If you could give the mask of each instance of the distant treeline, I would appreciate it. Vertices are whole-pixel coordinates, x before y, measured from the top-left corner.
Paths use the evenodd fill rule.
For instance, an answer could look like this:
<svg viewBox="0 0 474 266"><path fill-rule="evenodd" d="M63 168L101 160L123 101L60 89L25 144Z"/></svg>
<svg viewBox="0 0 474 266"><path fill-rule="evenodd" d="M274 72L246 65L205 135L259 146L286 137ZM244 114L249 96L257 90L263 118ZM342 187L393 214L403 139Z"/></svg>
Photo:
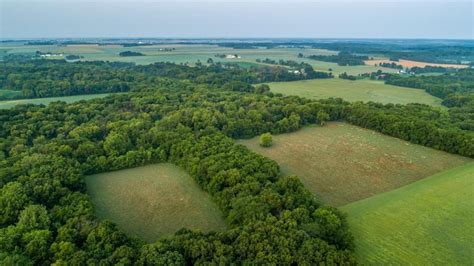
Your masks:
<svg viewBox="0 0 474 266"><path fill-rule="evenodd" d="M55 45L59 43L56 41L28 41L23 44L25 45Z"/></svg>
<svg viewBox="0 0 474 266"><path fill-rule="evenodd" d="M259 49L263 48L268 49L275 48L281 44L270 42L265 42L251 43L247 43L239 42L237 43L220 43L216 44L220 47L223 47L237 49Z"/></svg>
<svg viewBox="0 0 474 266"><path fill-rule="evenodd" d="M370 58L367 56L362 56L356 55L346 52L339 52L338 55L310 55L306 57L309 59L316 60L320 61L336 63L340 66L350 66L363 65L365 64L364 60L368 60Z"/></svg>
<svg viewBox="0 0 474 266"><path fill-rule="evenodd" d="M410 68L410 71L416 74L431 73L453 73L457 71L459 69L446 67L438 66L428 66L430 65L423 67L414 67Z"/></svg>
<svg viewBox="0 0 474 266"><path fill-rule="evenodd" d="M144 54L139 52L129 51L124 51L122 52L121 53L120 51L119 56L123 57L138 56L144 56Z"/></svg>
<svg viewBox="0 0 474 266"><path fill-rule="evenodd" d="M83 58L83 56L75 55L66 55L65 58L67 60L78 60L82 58Z"/></svg>
<svg viewBox="0 0 474 266"><path fill-rule="evenodd" d="M389 63L385 62L383 63L379 63L379 66L388 68L399 69L399 70L403 69L403 66L401 65L399 65L393 62Z"/></svg>

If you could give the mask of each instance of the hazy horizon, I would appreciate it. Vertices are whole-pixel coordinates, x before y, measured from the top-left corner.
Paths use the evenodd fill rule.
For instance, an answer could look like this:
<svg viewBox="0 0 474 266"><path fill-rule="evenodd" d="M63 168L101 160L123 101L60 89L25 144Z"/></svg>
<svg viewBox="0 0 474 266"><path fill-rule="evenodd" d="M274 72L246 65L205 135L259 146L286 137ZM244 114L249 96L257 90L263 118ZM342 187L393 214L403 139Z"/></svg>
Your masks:
<svg viewBox="0 0 474 266"><path fill-rule="evenodd" d="M235 1L212 0L200 1L193 0L163 1L142 0L138 1L116 0L89 1L29 0L0 0L0 39L105 38L174 38L179 39L202 38L220 38L225 39L248 38L294 38L321 39L457 39L470 40L474 39L473 26L473 1L460 0L456 1L427 0L355 1L329 1L325 0L313 1L266 0L254 1L245 0Z"/></svg>

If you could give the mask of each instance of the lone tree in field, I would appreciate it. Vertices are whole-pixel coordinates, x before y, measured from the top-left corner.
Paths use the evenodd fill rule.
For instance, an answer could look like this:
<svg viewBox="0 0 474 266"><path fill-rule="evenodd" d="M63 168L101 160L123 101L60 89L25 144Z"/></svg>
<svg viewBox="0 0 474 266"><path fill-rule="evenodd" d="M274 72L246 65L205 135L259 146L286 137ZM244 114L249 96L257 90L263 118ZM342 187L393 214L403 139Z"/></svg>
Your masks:
<svg viewBox="0 0 474 266"><path fill-rule="evenodd" d="M329 115L325 112L323 111L319 111L317 114L317 119L322 127L323 125L324 127L325 122L329 120Z"/></svg>
<svg viewBox="0 0 474 266"><path fill-rule="evenodd" d="M271 133L265 133L260 136L260 146L265 147L270 147L272 144L272 137Z"/></svg>

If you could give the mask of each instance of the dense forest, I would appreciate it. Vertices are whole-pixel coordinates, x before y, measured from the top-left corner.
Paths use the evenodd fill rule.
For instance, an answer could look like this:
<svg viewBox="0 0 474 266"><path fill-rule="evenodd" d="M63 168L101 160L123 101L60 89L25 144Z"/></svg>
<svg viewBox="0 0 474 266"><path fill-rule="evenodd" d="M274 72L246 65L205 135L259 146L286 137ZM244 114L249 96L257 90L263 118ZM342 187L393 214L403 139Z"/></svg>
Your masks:
<svg viewBox="0 0 474 266"><path fill-rule="evenodd" d="M423 67L414 67L410 68L410 72L412 72L415 74L436 73L453 73L457 71L457 69L453 68L449 68L438 66L428 66L430 65Z"/></svg>
<svg viewBox="0 0 474 266"><path fill-rule="evenodd" d="M350 66L363 65L365 64L364 60L368 60L370 58L367 56L362 56L356 55L346 52L340 52L336 55L311 55L307 56L307 58L320 61L337 63L340 66Z"/></svg>
<svg viewBox="0 0 474 266"><path fill-rule="evenodd" d="M344 121L419 144L474 158L474 133L460 127L459 117L440 109L418 104L401 105L369 103L348 103L340 99L310 100L293 96L287 97L269 92L267 85L250 85L267 78L266 74L249 72L238 68L227 69L220 65L192 68L165 63L145 66L131 66L127 64L102 63L26 62L9 63L7 78L14 74L16 67L20 76L35 84L46 78L55 84L68 77L78 83L91 81L128 84L130 93L68 104L58 101L47 106L23 105L0 112L0 265L57 264L72 265L95 264L183 265L199 263L214 264L357 264L353 255L353 242L344 215L334 208L322 206L295 176L282 177L277 163L234 143L235 138L249 138L268 132L275 134L294 131L308 124L324 124L321 120ZM212 198L222 211L229 227L228 231L207 233L185 230L151 244L127 236L112 223L95 219L91 200L86 193L84 175L132 167L157 162L170 162L183 167ZM18 77L18 83L11 83L13 79L2 79L3 84L18 86L26 81ZM452 99L452 105L463 105L456 99ZM38 74L29 76L24 68Z"/></svg>
<svg viewBox="0 0 474 266"><path fill-rule="evenodd" d="M163 79L156 87L124 95L117 95L103 99L72 104L56 103L46 107L29 105L0 111L2 147L0 212L0 259L3 264L47 264L51 263L74 264L129 264L133 262L144 265L202 263L256 263L355 264L352 254L352 242L344 217L335 209L321 206L296 177L280 177L278 164L235 144L231 137L250 137L265 131L286 132L296 130L304 123L315 122L314 110L321 110L322 106L303 105L305 101L295 98L277 98L261 94L218 91L198 84ZM128 237L109 222L99 222L94 219L92 205L86 193L82 175L165 161L172 162L186 169L202 188L210 194L223 212L230 227L228 232L206 234L184 230L171 237L150 245ZM300 108L307 109L308 117L299 117Z"/></svg>
<svg viewBox="0 0 474 266"><path fill-rule="evenodd" d="M244 89L248 87L247 83L259 83L277 81L288 81L319 78L326 78L331 77L328 73L314 71L310 65L302 65L305 73L295 73L284 67L271 67L265 66L253 67L249 69L241 68L236 65L225 65L218 63L193 67L168 63L155 63L150 65L138 66L130 63L110 62L81 62L69 63L63 60L28 60L22 61L13 59L0 62L0 88L6 90L22 91L21 95L16 96L16 98L37 98L113 92L126 92L132 89L147 86L153 86L155 77L170 77L190 80L194 82L217 86L221 86L227 83L240 82Z"/></svg>

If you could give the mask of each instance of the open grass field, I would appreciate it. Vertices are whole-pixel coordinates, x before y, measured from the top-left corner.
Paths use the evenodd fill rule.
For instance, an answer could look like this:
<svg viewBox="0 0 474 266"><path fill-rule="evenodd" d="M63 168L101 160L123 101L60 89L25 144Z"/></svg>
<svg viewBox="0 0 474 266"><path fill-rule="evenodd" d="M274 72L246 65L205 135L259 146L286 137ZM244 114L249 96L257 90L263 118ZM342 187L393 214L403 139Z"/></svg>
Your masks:
<svg viewBox="0 0 474 266"><path fill-rule="evenodd" d="M323 202L333 206L340 206L400 187L447 169L461 165L471 161L471 159L454 155L417 145L362 128L339 122L332 122L323 127L317 126L308 126L296 132L273 136L273 145L268 148L259 147L259 138L244 140L239 140L239 142L254 151L278 162L284 175L294 174L300 177L305 186Z"/></svg>
<svg viewBox="0 0 474 266"><path fill-rule="evenodd" d="M221 212L208 196L184 170L172 164L163 163L88 176L86 178L89 193L94 204L97 216L101 219L107 219L116 223L128 234L138 236L149 242L155 241L161 237L171 235L182 228L197 229L204 231L219 230L226 228Z"/></svg>
<svg viewBox="0 0 474 266"><path fill-rule="evenodd" d="M348 213L348 221L356 242L356 255L362 265L473 265L474 258L474 163L465 165L442 172L398 189L344 206L342 209Z"/></svg>
<svg viewBox="0 0 474 266"><path fill-rule="evenodd" d="M363 80L352 81L338 78L332 79L321 79L287 82L281 82L269 83L272 91L277 93L281 93L285 95L295 95L311 99L321 99L333 97L337 98L341 98L348 101L361 101L366 102L370 101L384 103L397 103L401 104L414 103L421 103L436 106L441 106L441 99L433 96L421 89L406 88L385 84L381 81Z"/></svg>
<svg viewBox="0 0 474 266"><path fill-rule="evenodd" d="M433 63L429 63L417 61L407 60L401 59L398 61L393 61L386 59L376 59L372 60L366 60L365 63L370 66L379 65L377 64L384 63L395 63L399 65L401 65L406 68L417 67L433 66L437 66L455 68L465 68L469 67L467 65L457 64L447 64Z"/></svg>
<svg viewBox="0 0 474 266"><path fill-rule="evenodd" d="M83 100L88 100L98 98L102 98L107 96L111 94L107 93L104 93L106 94L98 94L82 95L72 96L56 97L42 98L30 99L8 100L4 101L0 101L0 109L8 109L20 104L42 104L46 105L52 102L57 101L63 101L67 103L75 102ZM1 94L2 90L0 90Z"/></svg>

